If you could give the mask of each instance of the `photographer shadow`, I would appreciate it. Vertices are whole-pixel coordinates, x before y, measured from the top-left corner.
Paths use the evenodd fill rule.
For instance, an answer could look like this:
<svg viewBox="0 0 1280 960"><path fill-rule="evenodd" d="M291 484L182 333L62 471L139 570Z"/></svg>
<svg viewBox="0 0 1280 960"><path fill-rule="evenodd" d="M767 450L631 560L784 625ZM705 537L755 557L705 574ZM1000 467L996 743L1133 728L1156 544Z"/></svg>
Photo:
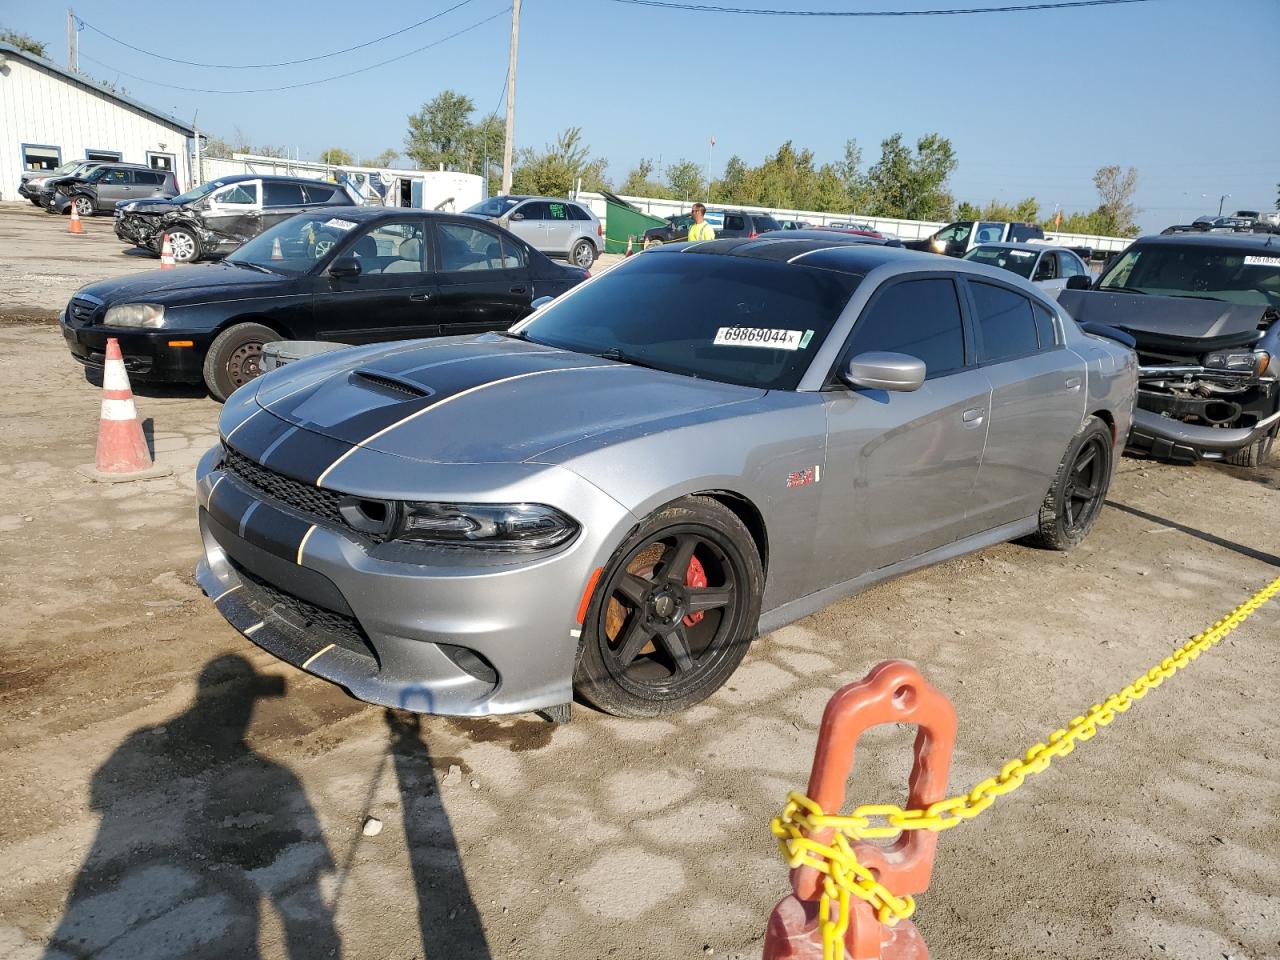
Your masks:
<svg viewBox="0 0 1280 960"><path fill-rule="evenodd" d="M186 711L165 724L140 728L127 737L92 777L89 805L102 816L93 844L73 884L63 914L49 942L45 960L97 957L148 958L258 958L263 906L273 909L283 931L283 951L290 960L339 957L342 950L331 907L321 895L320 878L334 870L334 861L299 779L286 767L255 752L244 739L258 699L284 695L283 679L259 675L245 658L229 654L209 661L199 675L194 703Z"/></svg>

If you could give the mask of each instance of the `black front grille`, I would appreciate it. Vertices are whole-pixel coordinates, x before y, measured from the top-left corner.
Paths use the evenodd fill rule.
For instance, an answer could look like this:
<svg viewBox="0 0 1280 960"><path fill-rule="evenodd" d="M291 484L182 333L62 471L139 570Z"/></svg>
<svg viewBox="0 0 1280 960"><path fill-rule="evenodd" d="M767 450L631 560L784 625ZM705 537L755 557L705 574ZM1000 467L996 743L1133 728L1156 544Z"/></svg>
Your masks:
<svg viewBox="0 0 1280 960"><path fill-rule="evenodd" d="M284 504L302 512L316 516L335 524L346 525L339 510L339 504L342 495L293 479L255 462L232 448L224 446L224 467L251 487Z"/></svg>
<svg viewBox="0 0 1280 960"><path fill-rule="evenodd" d="M261 614L274 613L300 632L315 635L315 639L324 639L359 655L376 659L376 655L356 619L318 606L280 589L251 573L241 565L233 563L235 570L247 587L246 599L258 607Z"/></svg>
<svg viewBox="0 0 1280 960"><path fill-rule="evenodd" d="M100 304L78 297L73 297L69 305L69 318L71 322L80 325L87 325L91 324L99 308Z"/></svg>

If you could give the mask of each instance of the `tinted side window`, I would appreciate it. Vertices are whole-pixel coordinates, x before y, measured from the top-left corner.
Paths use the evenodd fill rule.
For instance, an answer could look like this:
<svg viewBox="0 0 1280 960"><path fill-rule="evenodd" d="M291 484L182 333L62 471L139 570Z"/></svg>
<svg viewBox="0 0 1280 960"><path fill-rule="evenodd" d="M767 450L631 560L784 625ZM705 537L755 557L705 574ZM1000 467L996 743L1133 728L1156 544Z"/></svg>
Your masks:
<svg viewBox="0 0 1280 960"><path fill-rule="evenodd" d="M266 181L264 185L264 205L270 207L279 207L300 205L304 203L301 185L294 183L285 183Z"/></svg>
<svg viewBox="0 0 1280 960"><path fill-rule="evenodd" d="M1032 304L1039 345L1042 350L1054 347L1057 343L1056 325L1049 311L1039 304Z"/></svg>
<svg viewBox="0 0 1280 960"><path fill-rule="evenodd" d="M981 342L980 359L985 362L998 362L1036 352L1038 348L1038 339L1030 300L1008 289L981 282L969 281L969 286L974 299Z"/></svg>
<svg viewBox="0 0 1280 960"><path fill-rule="evenodd" d="M551 202L545 205L549 211L549 219L559 221L569 220L569 216L566 204L557 202Z"/></svg>
<svg viewBox="0 0 1280 960"><path fill-rule="evenodd" d="M466 224L440 223L438 227L439 241L440 269L446 272L477 271L509 269L521 266L522 262L509 243L505 250L499 236Z"/></svg>
<svg viewBox="0 0 1280 960"><path fill-rule="evenodd" d="M336 188L330 185L318 184L309 184L305 186L305 191L307 198L307 202L312 204L329 202L333 198Z"/></svg>
<svg viewBox="0 0 1280 960"><path fill-rule="evenodd" d="M573 204L568 204L567 208L571 218L575 220L584 221L589 221L591 218L588 212L583 208Z"/></svg>
<svg viewBox="0 0 1280 960"><path fill-rule="evenodd" d="M963 368L965 364L963 327L955 284L947 278L932 278L897 283L882 292L864 312L855 324L846 356L850 358L858 354L873 351L899 352L925 361L927 377L934 377Z"/></svg>
<svg viewBox="0 0 1280 960"><path fill-rule="evenodd" d="M154 173L143 171L134 171L134 182L141 185L159 185L163 183L165 179L164 175L160 173Z"/></svg>
<svg viewBox="0 0 1280 960"><path fill-rule="evenodd" d="M729 230L742 230L746 229L745 224L745 220L743 216L739 215L726 214L724 218L724 229Z"/></svg>
<svg viewBox="0 0 1280 960"><path fill-rule="evenodd" d="M214 194L211 199L216 203L225 205L232 204L255 205L257 201L257 185L253 183L238 183L223 189Z"/></svg>
<svg viewBox="0 0 1280 960"><path fill-rule="evenodd" d="M130 173L128 170L116 169L107 169L98 182L108 184L127 184L131 182Z"/></svg>
<svg viewBox="0 0 1280 960"><path fill-rule="evenodd" d="M543 220L550 219L547 202L532 202L521 205L516 212L522 214L526 220Z"/></svg>
<svg viewBox="0 0 1280 960"><path fill-rule="evenodd" d="M1065 253L1060 253L1059 257L1062 269L1061 276L1066 277L1081 275L1087 275L1087 271L1084 266L1083 262L1073 254Z"/></svg>
<svg viewBox="0 0 1280 960"><path fill-rule="evenodd" d="M769 231L781 230L782 226L773 217L766 215L753 215L754 229L759 233L763 233Z"/></svg>

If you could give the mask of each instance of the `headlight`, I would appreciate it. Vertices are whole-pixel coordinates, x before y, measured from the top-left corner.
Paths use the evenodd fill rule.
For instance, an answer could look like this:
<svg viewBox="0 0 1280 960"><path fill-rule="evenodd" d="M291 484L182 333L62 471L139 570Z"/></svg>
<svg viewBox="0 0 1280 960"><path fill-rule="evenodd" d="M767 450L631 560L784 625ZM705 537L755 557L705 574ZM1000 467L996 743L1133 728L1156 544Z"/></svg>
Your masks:
<svg viewBox="0 0 1280 960"><path fill-rule="evenodd" d="M578 523L551 507L537 504L507 504L417 503L402 503L393 539L438 545L468 546L502 550L544 550L560 545L573 537L578 529Z"/></svg>
<svg viewBox="0 0 1280 960"><path fill-rule="evenodd" d="M1203 363L1206 368L1255 376L1261 376L1269 366L1270 354L1265 351L1225 350L1205 355Z"/></svg>
<svg viewBox="0 0 1280 960"><path fill-rule="evenodd" d="M143 328L158 328L163 325L164 317L164 306L156 304L123 304L108 308L103 323L108 326Z"/></svg>

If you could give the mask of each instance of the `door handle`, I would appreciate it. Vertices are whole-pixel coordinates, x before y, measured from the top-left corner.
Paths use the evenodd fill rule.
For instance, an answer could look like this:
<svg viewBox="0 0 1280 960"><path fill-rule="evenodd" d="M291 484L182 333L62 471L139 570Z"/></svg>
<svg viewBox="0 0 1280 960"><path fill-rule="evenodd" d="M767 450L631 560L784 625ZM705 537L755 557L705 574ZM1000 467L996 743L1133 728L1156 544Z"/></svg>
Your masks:
<svg viewBox="0 0 1280 960"><path fill-rule="evenodd" d="M427 292L415 293L409 296L410 301L417 302L425 302L431 300L431 293Z"/></svg>
<svg viewBox="0 0 1280 960"><path fill-rule="evenodd" d="M509 293L521 295L527 293L527 287L523 286L511 286Z"/></svg>
<svg viewBox="0 0 1280 960"><path fill-rule="evenodd" d="M979 424L982 422L985 411L984 408L970 408L962 412L962 419L964 423Z"/></svg>
<svg viewBox="0 0 1280 960"><path fill-rule="evenodd" d="M1065 387L1069 390L1076 390L1080 388L1081 384L1081 377L1070 377L1065 382Z"/></svg>

